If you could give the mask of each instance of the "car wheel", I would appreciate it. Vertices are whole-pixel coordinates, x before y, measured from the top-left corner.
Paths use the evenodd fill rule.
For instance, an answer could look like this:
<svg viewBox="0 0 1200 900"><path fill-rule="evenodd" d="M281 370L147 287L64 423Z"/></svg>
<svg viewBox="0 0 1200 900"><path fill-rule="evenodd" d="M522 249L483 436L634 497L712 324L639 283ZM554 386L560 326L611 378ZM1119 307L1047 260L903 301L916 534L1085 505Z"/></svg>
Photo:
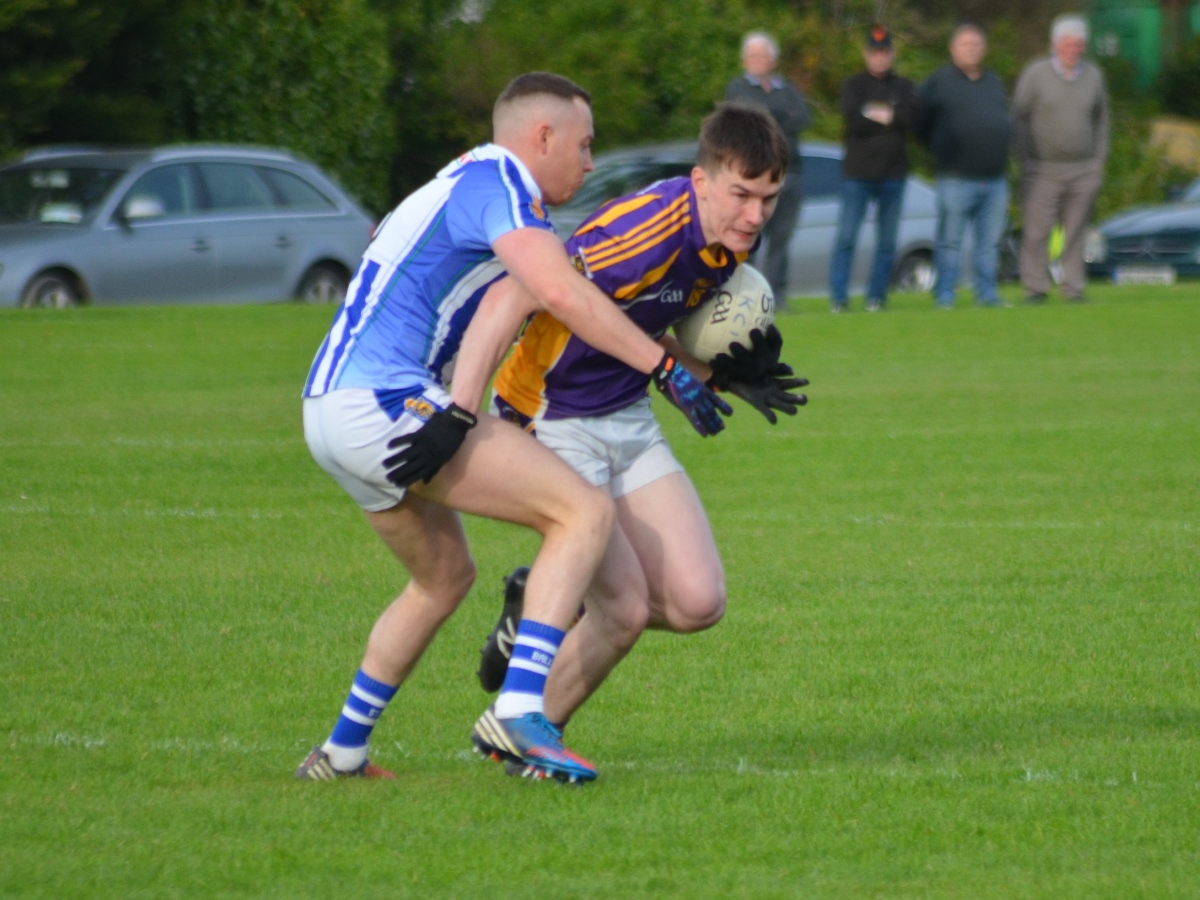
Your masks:
<svg viewBox="0 0 1200 900"><path fill-rule="evenodd" d="M891 287L895 292L926 292L931 291L935 282L936 271L930 254L924 251L911 253L903 258L895 270Z"/></svg>
<svg viewBox="0 0 1200 900"><path fill-rule="evenodd" d="M318 264L309 269L302 279L296 293L297 300L308 303L342 303L349 283L342 269L326 264Z"/></svg>
<svg viewBox="0 0 1200 900"><path fill-rule="evenodd" d="M32 279L21 296L20 305L25 308L47 308L62 309L80 306L82 298L77 286L64 275L57 273L43 273Z"/></svg>

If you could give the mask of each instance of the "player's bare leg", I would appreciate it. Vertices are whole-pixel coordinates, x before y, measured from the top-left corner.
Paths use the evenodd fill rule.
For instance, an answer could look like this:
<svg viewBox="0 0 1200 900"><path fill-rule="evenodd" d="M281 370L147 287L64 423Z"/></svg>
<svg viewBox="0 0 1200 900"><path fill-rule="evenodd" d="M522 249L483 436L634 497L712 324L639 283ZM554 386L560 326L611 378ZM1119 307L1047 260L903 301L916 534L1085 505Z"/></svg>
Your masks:
<svg viewBox="0 0 1200 900"><path fill-rule="evenodd" d="M475 570L459 516L452 510L424 500L410 492L402 504L382 512L365 512L366 517L378 535L409 570L410 581L403 591L378 619L369 636L362 669L374 679L396 686L406 679L442 624L456 609L474 582Z"/></svg>
<svg viewBox="0 0 1200 900"><path fill-rule="evenodd" d="M595 779L594 765L563 746L560 731L544 715L545 681L562 642L609 543L615 521L614 505L606 493L586 483L555 455L517 427L492 417L484 417L470 433L460 450L428 487L419 488L420 495L461 511L522 524L536 529L544 538L527 580L525 610L517 631L510 662L499 696L476 723L471 736L476 749L486 757L514 764L527 774L575 782Z"/></svg>
<svg viewBox="0 0 1200 900"><path fill-rule="evenodd" d="M618 523L617 534L597 574L596 593L589 593L586 614L567 638L546 686L546 712L552 720L564 725L634 644L645 626L684 634L714 626L723 616L726 598L724 572L708 520L696 491L685 473L673 473L616 500ZM644 586L633 587L634 581L620 573L630 571L629 559L621 552L626 546L633 554ZM589 624L594 612L602 614ZM614 598L614 590L627 592Z"/></svg>
<svg viewBox="0 0 1200 900"><path fill-rule="evenodd" d="M558 641L574 617L611 535L615 514L609 496L580 479L558 457L512 425L488 417L472 430L458 453L428 485L417 485L395 508L366 514L369 522L411 575L410 583L377 621L369 638L366 655L333 734L321 747L315 748L297 771L297 777L322 780L350 775L392 776L367 762L367 743L374 724L446 619L454 612L476 576L456 509L532 527L544 536L530 581L533 591L521 629L545 635L557 631ZM542 716L542 684L508 694L509 707L503 709L508 681L498 700L475 727L478 747L480 727L508 759L539 775L574 781L595 778L595 767L562 746L560 734ZM547 660L552 660L558 643L544 645Z"/></svg>
<svg viewBox="0 0 1200 900"><path fill-rule="evenodd" d="M445 619L452 614L471 587L475 572L458 514L409 494L400 505L382 512L365 512L368 521L384 541L409 566L410 582L377 620L368 639L366 652L345 707L329 740L314 749L299 767L296 776L308 780L329 780L351 776L391 779L395 775L367 761L367 742L375 722L405 680ZM405 547L403 556L396 550Z"/></svg>
<svg viewBox="0 0 1200 900"><path fill-rule="evenodd" d="M455 457L430 484L414 487L402 503L384 512L366 512L367 520L411 575L410 583L378 620L369 637L364 668L373 678L398 685L411 671L442 623L453 613L474 582L475 571L460 520L454 509L534 527L544 538L526 587L525 615L566 630L578 610L589 572L612 525L611 506L604 493L583 483L559 458L505 422L485 417Z"/></svg>
<svg viewBox="0 0 1200 900"><path fill-rule="evenodd" d="M651 606L649 627L684 634L707 629L718 623L724 614L726 599L725 574L713 534L700 499L686 474L678 471L617 500L618 523L636 552L648 584Z"/></svg>
<svg viewBox="0 0 1200 900"><path fill-rule="evenodd" d="M607 551L585 602L586 613L567 635L548 679L546 691L546 715L555 723L564 726L576 709L594 692L634 645L649 621L650 604L646 582L636 555L619 526L614 532Z"/></svg>
<svg viewBox="0 0 1200 900"><path fill-rule="evenodd" d="M553 453L514 425L486 415L469 433L461 449L430 484L413 488L419 496L459 511L527 526L541 533L543 541L531 568L525 591L524 615L563 630L569 628L606 550L615 522L614 504L604 491L587 484Z"/></svg>

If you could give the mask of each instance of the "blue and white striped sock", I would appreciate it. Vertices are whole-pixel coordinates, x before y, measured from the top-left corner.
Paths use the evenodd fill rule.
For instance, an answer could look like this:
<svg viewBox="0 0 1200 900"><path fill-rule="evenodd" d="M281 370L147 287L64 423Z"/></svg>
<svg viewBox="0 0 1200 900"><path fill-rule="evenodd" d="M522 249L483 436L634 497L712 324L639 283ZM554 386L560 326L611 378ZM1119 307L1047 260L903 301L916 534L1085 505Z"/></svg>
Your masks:
<svg viewBox="0 0 1200 900"><path fill-rule="evenodd" d="M565 631L527 619L522 619L519 624L506 676L499 695L493 707L497 719L517 718L528 713L543 713L545 684L552 664L565 635Z"/></svg>
<svg viewBox="0 0 1200 900"><path fill-rule="evenodd" d="M399 688L372 679L360 669L356 675L345 705L331 735L321 748L327 753L334 768L343 771L351 771L358 768L367 758L367 747L371 733L384 710Z"/></svg>

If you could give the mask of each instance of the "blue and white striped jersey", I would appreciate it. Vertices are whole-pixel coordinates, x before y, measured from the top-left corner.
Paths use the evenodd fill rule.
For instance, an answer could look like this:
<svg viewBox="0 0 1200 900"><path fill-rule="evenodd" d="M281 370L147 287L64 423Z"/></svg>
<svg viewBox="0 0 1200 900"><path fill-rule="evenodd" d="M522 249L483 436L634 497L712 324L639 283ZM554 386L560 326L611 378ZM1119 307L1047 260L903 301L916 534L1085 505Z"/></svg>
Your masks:
<svg viewBox="0 0 1200 900"><path fill-rule="evenodd" d="M446 383L463 334L488 286L505 273L491 246L497 238L517 228L536 227L553 231L541 201L541 192L526 167L513 154L491 143L476 148L444 168L433 180L404 200L380 225L361 262L308 375L303 396L318 396L341 387L404 391L425 382Z"/></svg>

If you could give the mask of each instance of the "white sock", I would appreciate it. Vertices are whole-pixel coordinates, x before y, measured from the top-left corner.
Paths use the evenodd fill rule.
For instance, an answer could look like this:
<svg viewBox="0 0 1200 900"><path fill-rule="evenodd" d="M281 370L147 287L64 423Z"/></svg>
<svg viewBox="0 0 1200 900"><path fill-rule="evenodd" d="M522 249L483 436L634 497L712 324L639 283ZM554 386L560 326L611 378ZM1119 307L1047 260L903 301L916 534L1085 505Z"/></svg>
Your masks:
<svg viewBox="0 0 1200 900"><path fill-rule="evenodd" d="M328 740L320 747L328 756L333 768L340 771L353 771L357 769L368 759L368 749L366 745L359 747L343 747Z"/></svg>

